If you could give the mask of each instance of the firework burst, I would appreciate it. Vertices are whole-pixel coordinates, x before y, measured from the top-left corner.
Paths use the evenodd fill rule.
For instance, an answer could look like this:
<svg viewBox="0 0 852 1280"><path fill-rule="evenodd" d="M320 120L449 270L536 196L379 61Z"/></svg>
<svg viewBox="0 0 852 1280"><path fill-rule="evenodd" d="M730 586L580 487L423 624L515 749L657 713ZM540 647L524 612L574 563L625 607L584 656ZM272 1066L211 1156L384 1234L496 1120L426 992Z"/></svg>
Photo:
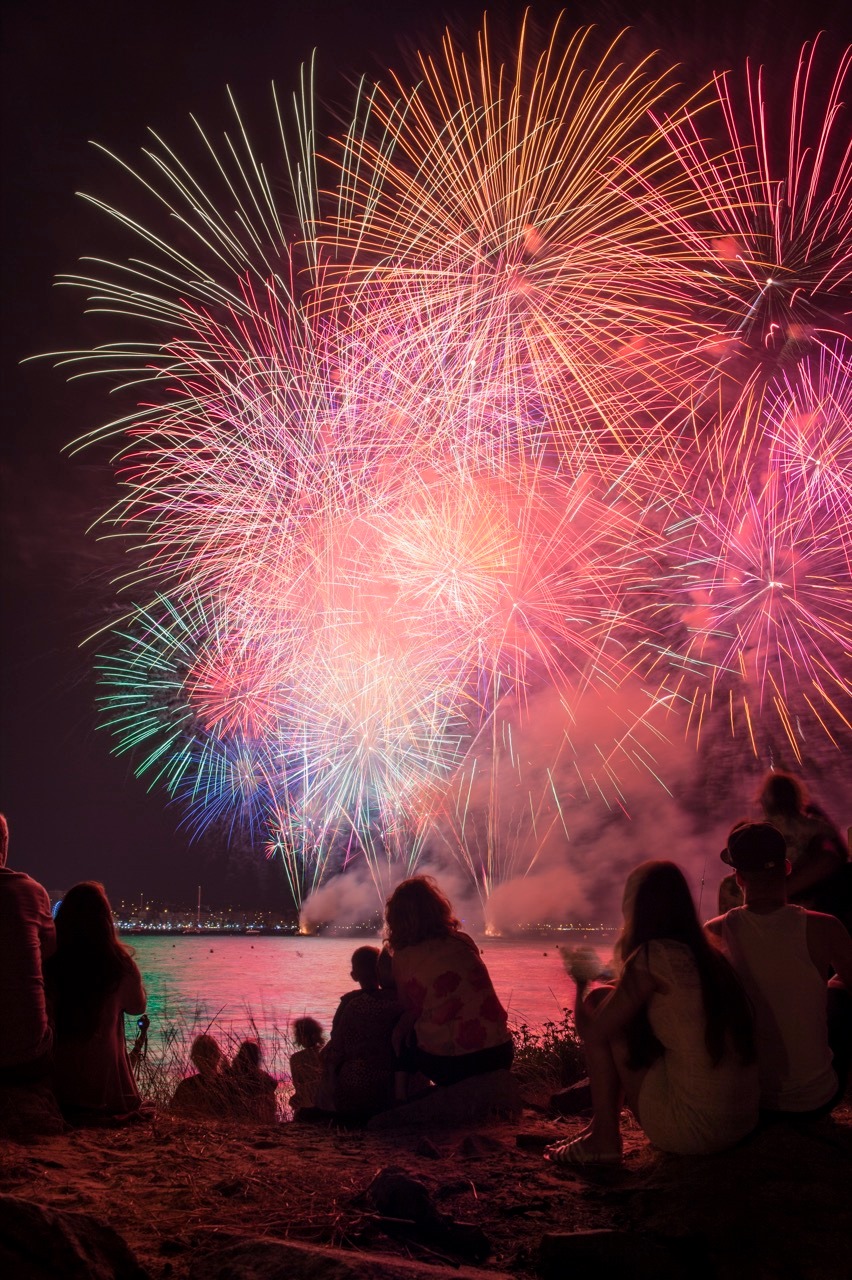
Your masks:
<svg viewBox="0 0 852 1280"><path fill-rule="evenodd" d="M212 823L243 828L281 862L296 901L352 863L365 864L379 894L427 848L450 849L485 896L570 834L573 792L625 810L625 777L653 777L657 712L677 716L702 745L721 706L734 733L762 758L779 731L799 759L812 728L839 744L851 727L849 345L842 335L850 253L850 151L841 143L841 96L851 64L842 58L823 110L816 107L814 48L804 50L792 93L789 158L778 168L761 74L747 73L743 107L728 76L717 78L717 117L704 96L682 104L648 61L627 67L621 39L596 53L591 31L565 37L559 23L537 56L525 26L516 58L499 63L483 30L473 59L448 36L439 55L421 58L418 85L362 86L351 125L340 139L317 143L307 80L291 147L275 100L285 184L253 153L243 121L219 148L198 130L214 182L209 190L160 138L132 174L155 210L181 229L175 244L139 219L107 210L142 246L130 260L67 279L142 336L65 357L84 372L120 371L136 395L132 411L78 443L116 439L117 502L100 523L129 546L123 590L137 602L99 662L107 724L143 774L166 785L196 833Z"/></svg>

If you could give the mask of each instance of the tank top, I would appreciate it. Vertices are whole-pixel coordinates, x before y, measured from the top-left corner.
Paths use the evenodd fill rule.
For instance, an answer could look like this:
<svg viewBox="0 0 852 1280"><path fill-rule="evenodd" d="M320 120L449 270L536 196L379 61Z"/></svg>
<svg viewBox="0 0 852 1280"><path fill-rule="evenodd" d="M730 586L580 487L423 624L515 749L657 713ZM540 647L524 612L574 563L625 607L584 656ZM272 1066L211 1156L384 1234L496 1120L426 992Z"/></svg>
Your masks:
<svg viewBox="0 0 852 1280"><path fill-rule="evenodd" d="M732 909L721 920L720 940L748 995L754 1009L762 1108L790 1112L806 1112L820 1107L832 1099L837 1087L827 1035L827 984L810 957L807 942L807 910L790 904L764 915L744 907Z"/></svg>

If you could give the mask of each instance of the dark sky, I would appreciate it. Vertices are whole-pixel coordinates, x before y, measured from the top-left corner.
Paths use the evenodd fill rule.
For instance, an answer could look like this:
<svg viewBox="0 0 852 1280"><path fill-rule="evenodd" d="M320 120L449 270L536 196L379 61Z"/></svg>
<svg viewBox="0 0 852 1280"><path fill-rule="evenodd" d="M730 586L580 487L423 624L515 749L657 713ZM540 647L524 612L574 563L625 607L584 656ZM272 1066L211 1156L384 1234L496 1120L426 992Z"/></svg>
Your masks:
<svg viewBox="0 0 852 1280"><path fill-rule="evenodd" d="M93 138L132 161L150 125L180 148L190 111L212 129L226 121L225 85L230 85L246 116L260 132L271 123L270 81L288 91L314 45L320 50L320 92L327 101L350 101L349 85L361 72L378 76L387 65L401 66L415 44L435 43L446 20L459 30L475 29L481 4L420 4L406 0L256 0L130 4L63 0L7 0L4 10L4 327L2 711L0 802L12 825L12 864L28 870L53 890L83 878L102 878L111 897L146 895L190 901L200 877L215 897L228 893L249 899L256 890L251 877L218 861L212 848L191 849L164 795L135 780L128 760L111 757L109 735L97 729L91 647L78 647L109 616L109 555L84 530L110 502L111 484L104 456L69 458L60 451L68 442L105 421L111 412L104 382L67 383L48 361L18 363L42 352L91 345L95 331L82 316L82 295L52 285L84 253L104 254L109 248L109 228L73 194L81 189L110 198L118 181L114 167L88 144ZM792 20L778 4L660 0L596 4L565 5L580 18L597 17L615 30L633 20L647 35L648 46L668 45L673 60L705 62L713 47L723 59L748 46L759 55L779 41L790 47L825 24L839 40L843 23L851 27L847 0L791 6ZM522 4L502 4L491 9L515 29ZM533 9L544 24L561 6L546 3Z"/></svg>

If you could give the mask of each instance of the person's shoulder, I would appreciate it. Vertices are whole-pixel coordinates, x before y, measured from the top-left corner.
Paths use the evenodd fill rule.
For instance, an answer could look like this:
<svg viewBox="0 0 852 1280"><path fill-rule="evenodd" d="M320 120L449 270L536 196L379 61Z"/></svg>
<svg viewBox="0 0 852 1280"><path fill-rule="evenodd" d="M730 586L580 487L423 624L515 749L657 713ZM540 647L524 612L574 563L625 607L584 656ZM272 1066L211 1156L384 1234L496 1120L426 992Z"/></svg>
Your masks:
<svg viewBox="0 0 852 1280"><path fill-rule="evenodd" d="M845 937L849 936L845 927L841 920L831 914L800 907L799 911L803 913L806 919L808 931L815 931L828 937L841 934Z"/></svg>
<svg viewBox="0 0 852 1280"><path fill-rule="evenodd" d="M721 933L723 925L727 918L732 912L726 912L704 922L703 929L713 934L717 934ZM736 907L734 910L740 909Z"/></svg>
<svg viewBox="0 0 852 1280"><path fill-rule="evenodd" d="M471 951L478 956L482 953L475 940L468 934L462 931L456 931L450 936L456 941L463 946L464 949Z"/></svg>

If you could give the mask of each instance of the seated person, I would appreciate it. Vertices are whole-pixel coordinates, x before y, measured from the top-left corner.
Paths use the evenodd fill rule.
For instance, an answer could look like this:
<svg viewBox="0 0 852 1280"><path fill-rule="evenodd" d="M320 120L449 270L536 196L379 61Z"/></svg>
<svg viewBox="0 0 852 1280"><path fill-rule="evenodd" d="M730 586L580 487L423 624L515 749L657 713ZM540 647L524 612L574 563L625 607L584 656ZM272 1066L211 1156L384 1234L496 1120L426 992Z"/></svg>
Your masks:
<svg viewBox="0 0 852 1280"><path fill-rule="evenodd" d="M226 1060L216 1040L208 1034L201 1034L193 1041L190 1052L190 1059L197 1073L186 1078L178 1084L171 1102L171 1110L186 1116L221 1119L230 1113L227 1080L222 1068Z"/></svg>
<svg viewBox="0 0 852 1280"><path fill-rule="evenodd" d="M325 1042L325 1033L319 1022L309 1017L300 1017L293 1022L293 1034L298 1050L289 1057L290 1075L295 1090L288 1101L293 1113L314 1111L328 1101L324 1095L322 1050Z"/></svg>
<svg viewBox="0 0 852 1280"><path fill-rule="evenodd" d="M55 1027L53 1073L55 1094L66 1117L84 1120L117 1119L135 1114L142 1104L126 1048L124 1014L144 1015L147 1000L141 976L131 954L117 938L110 905L101 883L85 882L73 886L62 900L55 918L57 949L45 964L45 983Z"/></svg>
<svg viewBox="0 0 852 1280"><path fill-rule="evenodd" d="M329 1043L323 1056L334 1110L337 1114L355 1119L365 1119L390 1105L393 1100L396 1058L392 1044L392 1033L402 1011L393 993L381 989L379 982L379 948L364 945L354 952L351 959L351 977L360 986L342 997L333 1020Z"/></svg>
<svg viewBox="0 0 852 1280"><path fill-rule="evenodd" d="M259 1043L254 1040L246 1040L240 1046L230 1066L225 1073L227 1083L231 1114L237 1119L259 1123L275 1123L277 1119L276 1098L277 1081L261 1068L262 1052Z"/></svg>
<svg viewBox="0 0 852 1280"><path fill-rule="evenodd" d="M650 1141L661 1150L678 1154L702 1154L725 1150L750 1133L758 1121L758 1085L752 1021L746 997L730 964L707 939L699 923L689 887L680 869L669 861L644 862L627 878L623 902L624 926L619 953L626 958L616 985L586 993L599 965L589 969L587 957L575 957L571 970L577 988L574 1019L585 1049L593 1112L590 1126L576 1138L551 1145L544 1158L561 1165L618 1163L622 1154L620 1123L622 1103L625 1099Z"/></svg>
<svg viewBox="0 0 852 1280"><path fill-rule="evenodd" d="M739 975L755 1011L757 1049L763 1110L808 1119L827 1114L842 1098L849 1067L850 1007L852 988L852 941L838 918L787 903L786 884L790 869L783 835L772 824L740 822L731 831L721 859L734 868L745 903L708 922L704 928L717 939Z"/></svg>
<svg viewBox="0 0 852 1280"><path fill-rule="evenodd" d="M450 1085L468 1078L510 1068L513 1058L513 1043L505 1011L498 998L476 943L462 931L451 904L430 877L414 876L400 883L387 901L385 913L388 946L393 956L393 978L404 1013L394 1032L394 1045L404 1069L422 1074L439 1086Z"/></svg>

